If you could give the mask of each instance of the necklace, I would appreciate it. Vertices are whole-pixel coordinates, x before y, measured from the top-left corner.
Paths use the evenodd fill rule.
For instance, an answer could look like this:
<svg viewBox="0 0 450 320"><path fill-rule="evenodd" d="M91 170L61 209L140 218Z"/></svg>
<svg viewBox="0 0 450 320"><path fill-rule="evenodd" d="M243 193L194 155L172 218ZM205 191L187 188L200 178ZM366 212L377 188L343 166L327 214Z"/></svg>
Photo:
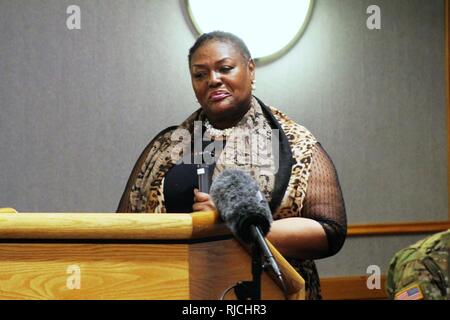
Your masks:
<svg viewBox="0 0 450 320"><path fill-rule="evenodd" d="M206 128L206 131L212 136L223 136L227 137L231 135L231 134L234 129L234 127L223 129L218 129L214 128L207 118L205 118L204 124Z"/></svg>

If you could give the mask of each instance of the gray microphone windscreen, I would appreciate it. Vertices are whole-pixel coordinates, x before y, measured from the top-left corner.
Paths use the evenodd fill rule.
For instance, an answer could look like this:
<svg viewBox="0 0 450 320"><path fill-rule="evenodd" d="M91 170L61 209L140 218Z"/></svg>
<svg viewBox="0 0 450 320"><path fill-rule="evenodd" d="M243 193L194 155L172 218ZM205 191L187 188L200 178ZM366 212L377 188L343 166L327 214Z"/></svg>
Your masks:
<svg viewBox="0 0 450 320"><path fill-rule="evenodd" d="M235 236L245 242L252 241L250 226L254 225L259 227L264 236L269 232L270 226L273 220L271 212L267 201L261 192L255 180L248 174L241 170L229 169L222 172L213 182L211 186L210 193L212 199L222 218Z"/></svg>

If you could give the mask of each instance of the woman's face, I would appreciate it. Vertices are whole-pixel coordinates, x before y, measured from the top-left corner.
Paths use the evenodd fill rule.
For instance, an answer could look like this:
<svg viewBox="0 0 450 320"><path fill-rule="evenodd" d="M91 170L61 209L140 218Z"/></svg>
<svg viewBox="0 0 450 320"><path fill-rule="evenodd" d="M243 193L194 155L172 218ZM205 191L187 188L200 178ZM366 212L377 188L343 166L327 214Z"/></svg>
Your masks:
<svg viewBox="0 0 450 320"><path fill-rule="evenodd" d="M226 127L227 120L236 122L247 112L250 105L252 93L252 88L251 83L254 78L254 74L255 66L253 60L246 60L237 48L231 43L215 40L210 40L203 45L192 55L190 68L192 85L197 99L211 122L220 126Z"/></svg>

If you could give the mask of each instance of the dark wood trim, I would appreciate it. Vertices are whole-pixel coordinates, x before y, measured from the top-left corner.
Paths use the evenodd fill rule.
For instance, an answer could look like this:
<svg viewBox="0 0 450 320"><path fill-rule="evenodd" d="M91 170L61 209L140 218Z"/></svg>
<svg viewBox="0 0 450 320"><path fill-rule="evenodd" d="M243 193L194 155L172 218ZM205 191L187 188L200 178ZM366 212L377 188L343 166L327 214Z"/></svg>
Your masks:
<svg viewBox="0 0 450 320"><path fill-rule="evenodd" d="M450 228L450 221L444 221L430 222L425 221L423 222L414 222L374 224L356 224L348 226L348 237L359 236L386 235L413 234L422 234L439 232L444 231Z"/></svg>
<svg viewBox="0 0 450 320"><path fill-rule="evenodd" d="M321 282L322 296L324 300L362 300L383 299L387 299L387 296L385 288L386 280L386 276L382 275L380 280L381 288L371 290L367 288L367 282L368 276L363 275L361 276L333 277L327 278L321 278Z"/></svg>

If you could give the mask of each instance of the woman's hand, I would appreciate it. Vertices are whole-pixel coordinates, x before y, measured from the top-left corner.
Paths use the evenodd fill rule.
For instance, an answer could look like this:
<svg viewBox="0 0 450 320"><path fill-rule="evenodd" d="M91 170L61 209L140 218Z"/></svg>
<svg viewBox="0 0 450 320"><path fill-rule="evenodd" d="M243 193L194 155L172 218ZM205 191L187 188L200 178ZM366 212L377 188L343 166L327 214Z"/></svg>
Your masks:
<svg viewBox="0 0 450 320"><path fill-rule="evenodd" d="M214 204L209 194L201 192L197 189L194 189L194 201L193 210L194 212L199 211L217 211L217 209Z"/></svg>

